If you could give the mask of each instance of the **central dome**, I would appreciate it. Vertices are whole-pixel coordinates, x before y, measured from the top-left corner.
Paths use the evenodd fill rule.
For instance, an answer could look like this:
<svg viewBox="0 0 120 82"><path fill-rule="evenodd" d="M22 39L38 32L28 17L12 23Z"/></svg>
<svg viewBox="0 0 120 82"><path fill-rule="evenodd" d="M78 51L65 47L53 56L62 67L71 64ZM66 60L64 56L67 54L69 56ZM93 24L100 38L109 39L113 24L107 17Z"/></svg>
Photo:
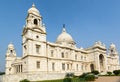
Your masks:
<svg viewBox="0 0 120 82"><path fill-rule="evenodd" d="M31 8L28 10L28 14L32 13L33 14L39 16L40 16L40 13L38 9L37 10L34 4L33 4Z"/></svg>
<svg viewBox="0 0 120 82"><path fill-rule="evenodd" d="M66 32L65 28L64 27L62 32L58 37L56 41L56 43L60 43L60 44L64 42L65 43L70 44L74 44L74 40L72 39L71 35Z"/></svg>

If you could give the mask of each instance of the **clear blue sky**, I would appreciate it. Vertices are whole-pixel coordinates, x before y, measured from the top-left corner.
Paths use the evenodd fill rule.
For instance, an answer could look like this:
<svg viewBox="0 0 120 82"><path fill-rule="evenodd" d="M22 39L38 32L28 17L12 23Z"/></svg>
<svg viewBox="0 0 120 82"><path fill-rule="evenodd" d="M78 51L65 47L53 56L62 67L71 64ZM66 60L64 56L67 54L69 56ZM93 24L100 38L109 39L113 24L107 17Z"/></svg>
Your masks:
<svg viewBox="0 0 120 82"><path fill-rule="evenodd" d="M25 19L27 15L27 10L31 7L32 3L34 3L41 14L43 18L43 22L44 22L46 26L47 36L47 40L54 43L57 37L61 32L62 28L62 24L66 24L66 28L67 32L71 35L77 44L77 47L81 47L81 46L85 48L93 45L95 41L101 40L106 46L108 48L111 42L115 43L119 51L120 51L120 0L0 0L0 48L0 71L4 71L5 58L5 54L7 49L7 45L11 42L14 44L18 56L22 56L22 48L21 43L22 45L22 39L21 35L22 33L23 25L25 25Z"/></svg>

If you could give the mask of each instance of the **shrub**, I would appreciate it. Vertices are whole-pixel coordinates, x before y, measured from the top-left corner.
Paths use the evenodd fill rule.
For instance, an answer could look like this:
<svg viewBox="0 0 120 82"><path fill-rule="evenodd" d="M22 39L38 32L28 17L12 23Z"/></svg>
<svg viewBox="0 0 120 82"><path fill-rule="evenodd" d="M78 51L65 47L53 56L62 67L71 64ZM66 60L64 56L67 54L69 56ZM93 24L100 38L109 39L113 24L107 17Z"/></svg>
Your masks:
<svg viewBox="0 0 120 82"><path fill-rule="evenodd" d="M108 70L107 74L110 76L112 73L113 72L109 72Z"/></svg>
<svg viewBox="0 0 120 82"><path fill-rule="evenodd" d="M120 75L120 70L118 70L118 71Z"/></svg>
<svg viewBox="0 0 120 82"><path fill-rule="evenodd" d="M65 75L66 78L74 77L74 73L66 73L66 77Z"/></svg>
<svg viewBox="0 0 120 82"><path fill-rule="evenodd" d="M21 82L31 82L29 80L25 79L23 80L19 81Z"/></svg>
<svg viewBox="0 0 120 82"><path fill-rule="evenodd" d="M70 77L74 77L75 76L74 73L70 73L70 75L69 73Z"/></svg>
<svg viewBox="0 0 120 82"><path fill-rule="evenodd" d="M85 80L88 81L94 81L95 80L95 76L92 74L88 74L85 76Z"/></svg>
<svg viewBox="0 0 120 82"><path fill-rule="evenodd" d="M95 70L90 73L92 73L96 75L100 74L99 73L99 71Z"/></svg>
<svg viewBox="0 0 120 82"><path fill-rule="evenodd" d="M79 78L79 76L75 75L74 74L73 78Z"/></svg>
<svg viewBox="0 0 120 82"><path fill-rule="evenodd" d="M88 74L90 73L83 73L83 74L79 76L79 78L83 78Z"/></svg>
<svg viewBox="0 0 120 82"><path fill-rule="evenodd" d="M120 70L115 70L112 72L116 75L119 75L120 74Z"/></svg>
<svg viewBox="0 0 120 82"><path fill-rule="evenodd" d="M36 81L30 81L33 82L64 82L64 79L56 79L54 80L48 80Z"/></svg>
<svg viewBox="0 0 120 82"><path fill-rule="evenodd" d="M72 79L70 78L64 78L63 82L72 82Z"/></svg>

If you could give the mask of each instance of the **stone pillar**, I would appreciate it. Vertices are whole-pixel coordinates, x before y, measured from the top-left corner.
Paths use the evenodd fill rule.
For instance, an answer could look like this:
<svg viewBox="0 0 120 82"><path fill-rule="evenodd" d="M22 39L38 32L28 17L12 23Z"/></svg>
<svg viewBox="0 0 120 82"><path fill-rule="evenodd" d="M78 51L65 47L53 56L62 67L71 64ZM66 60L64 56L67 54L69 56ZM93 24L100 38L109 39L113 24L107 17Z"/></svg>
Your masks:
<svg viewBox="0 0 120 82"><path fill-rule="evenodd" d="M20 65L18 65L19 73L20 71Z"/></svg>
<svg viewBox="0 0 120 82"><path fill-rule="evenodd" d="M105 70L106 73L108 69L107 61L107 57L105 57L105 68L106 72Z"/></svg>
<svg viewBox="0 0 120 82"><path fill-rule="evenodd" d="M17 74L19 72L18 65L16 66L17 68Z"/></svg>
<svg viewBox="0 0 120 82"><path fill-rule="evenodd" d="M20 69L21 71L19 72L22 72L22 65L20 65Z"/></svg>
<svg viewBox="0 0 120 82"><path fill-rule="evenodd" d="M20 67L20 73L21 71L21 65L19 65Z"/></svg>

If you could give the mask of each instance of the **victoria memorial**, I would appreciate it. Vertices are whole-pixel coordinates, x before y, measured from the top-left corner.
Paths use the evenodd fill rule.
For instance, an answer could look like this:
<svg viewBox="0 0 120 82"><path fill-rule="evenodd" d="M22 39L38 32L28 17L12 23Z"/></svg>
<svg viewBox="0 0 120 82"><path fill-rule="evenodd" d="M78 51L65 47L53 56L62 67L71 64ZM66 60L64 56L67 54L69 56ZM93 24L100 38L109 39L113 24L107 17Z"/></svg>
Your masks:
<svg viewBox="0 0 120 82"><path fill-rule="evenodd" d="M27 16L25 22L26 22L22 33L22 44L23 52L22 57L17 57L16 50L15 52L15 47L11 42L8 46L6 53L6 57L5 74L3 78L3 82L19 82L19 80L24 79L28 79L32 81L39 80L58 79L64 78L66 73L74 73L75 75L79 75L86 72L90 72L94 70L98 70L101 74L107 73L105 72L110 71L116 70L120 68L119 63L119 54L115 45L116 44L111 43L108 49L106 47L102 42L98 41L96 42L91 46L87 48L78 48L76 45L76 43L72 37L65 28L65 26L63 26L62 32L59 34L55 42L54 43L52 42L47 41L46 38L47 34L45 25L42 23L42 19L43 19L39 11L35 6L34 3L30 9L28 9L28 11Z"/></svg>

